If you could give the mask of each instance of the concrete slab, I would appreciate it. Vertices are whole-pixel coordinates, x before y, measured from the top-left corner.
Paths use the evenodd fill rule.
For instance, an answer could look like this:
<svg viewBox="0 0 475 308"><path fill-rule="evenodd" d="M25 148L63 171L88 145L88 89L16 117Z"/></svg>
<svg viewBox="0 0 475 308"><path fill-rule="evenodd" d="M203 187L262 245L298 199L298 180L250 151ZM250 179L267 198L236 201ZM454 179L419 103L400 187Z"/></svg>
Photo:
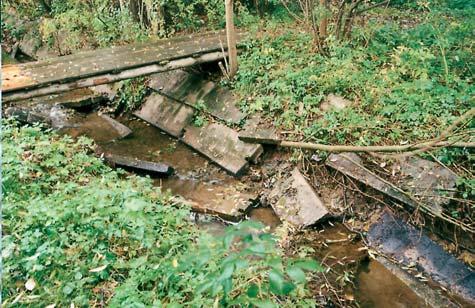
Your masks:
<svg viewBox="0 0 475 308"><path fill-rule="evenodd" d="M294 168L289 177L283 178L277 181L269 195L269 200L274 210L281 220L286 221L297 227L306 227L315 223L329 213L328 211L318 196L297 168Z"/></svg>
<svg viewBox="0 0 475 308"><path fill-rule="evenodd" d="M412 157L399 161L395 162L392 167L397 186L409 192L413 195L420 201L426 204L431 204L442 212L444 206L450 202L450 197L455 197L457 175L447 168L437 163L417 157Z"/></svg>
<svg viewBox="0 0 475 308"><path fill-rule="evenodd" d="M364 167L360 157L354 153L344 153L340 154L331 154L326 161L326 165L361 182L395 199L415 209L419 207L418 201L414 199L402 189L387 181L372 172ZM438 214L442 213L442 207L430 203L425 205L434 214Z"/></svg>
<svg viewBox="0 0 475 308"><path fill-rule="evenodd" d="M132 134L133 133L131 129L130 129L126 126L105 114L100 114L99 116L104 120L118 133L120 139L121 138L125 138Z"/></svg>
<svg viewBox="0 0 475 308"><path fill-rule="evenodd" d="M193 117L194 112L193 108L187 106L165 97L157 93L152 93L147 99L140 109L134 113L134 115L175 137L179 139L182 135L185 127L190 124Z"/></svg>
<svg viewBox="0 0 475 308"><path fill-rule="evenodd" d="M111 154L105 154L104 157L106 161L115 166L122 167L128 169L132 169L138 171L150 173L162 176L170 176L173 172L173 168L165 164L147 161L139 160L134 158L123 156Z"/></svg>
<svg viewBox="0 0 475 308"><path fill-rule="evenodd" d="M189 180L184 183L183 180L173 181L172 177L166 181L165 188L169 188L173 191L178 193L185 198L195 212L215 215L227 220L233 221L237 221L243 218L249 208L255 201L258 197L256 194L248 190L245 184L234 180L216 183Z"/></svg>
<svg viewBox="0 0 475 308"><path fill-rule="evenodd" d="M245 114L241 112L237 106L237 97L234 96L231 91L212 81L208 80L203 76L186 72L182 70L174 71L153 75L149 82L149 86L162 94L175 100L202 108L202 103L205 107L205 110L217 118L224 121L236 124L240 123L245 118Z"/></svg>
<svg viewBox="0 0 475 308"><path fill-rule="evenodd" d="M182 141L204 155L219 165L232 174L238 176L242 174L248 165L248 160L252 161L256 161L263 152L262 146L253 144L248 144L239 140L237 132L230 128L224 125L216 123L212 123L204 127L197 127L189 125L185 128L185 132Z"/></svg>
<svg viewBox="0 0 475 308"><path fill-rule="evenodd" d="M415 264L417 269L424 272L433 280L470 303L475 305L475 272L453 256L448 253L440 246L425 235L422 231L417 229L394 216L386 211L375 224L370 227L367 238L370 245L379 251L395 259L406 266Z"/></svg>

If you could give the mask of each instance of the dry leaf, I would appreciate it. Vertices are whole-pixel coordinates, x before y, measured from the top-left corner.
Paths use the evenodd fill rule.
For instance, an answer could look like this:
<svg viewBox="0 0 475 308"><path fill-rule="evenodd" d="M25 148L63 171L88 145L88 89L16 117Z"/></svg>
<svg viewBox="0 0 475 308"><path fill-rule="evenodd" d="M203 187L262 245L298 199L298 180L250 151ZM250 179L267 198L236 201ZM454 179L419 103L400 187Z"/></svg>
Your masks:
<svg viewBox="0 0 475 308"><path fill-rule="evenodd" d="M31 291L36 287L36 283L33 278L31 278L27 280L25 284L25 288L29 291Z"/></svg>
<svg viewBox="0 0 475 308"><path fill-rule="evenodd" d="M103 271L107 266L108 265L104 265L90 270L88 271L91 272L95 273Z"/></svg>

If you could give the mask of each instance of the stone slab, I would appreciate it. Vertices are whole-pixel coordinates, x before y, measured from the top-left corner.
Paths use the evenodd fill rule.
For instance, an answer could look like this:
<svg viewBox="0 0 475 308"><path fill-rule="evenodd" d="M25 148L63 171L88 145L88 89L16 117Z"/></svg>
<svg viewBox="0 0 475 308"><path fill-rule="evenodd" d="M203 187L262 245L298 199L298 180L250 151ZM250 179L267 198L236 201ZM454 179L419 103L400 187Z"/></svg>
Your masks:
<svg viewBox="0 0 475 308"><path fill-rule="evenodd" d="M179 139L182 135L185 127L191 123L193 117L194 111L192 108L163 96L157 93L152 93L146 100L146 101L138 111L134 113L134 115L175 137Z"/></svg>
<svg viewBox="0 0 475 308"><path fill-rule="evenodd" d="M329 213L328 211L318 196L297 168L294 168L289 177L280 179L275 185L269 195L269 199L272 207L281 220L286 221L297 227L307 227L317 222Z"/></svg>
<svg viewBox="0 0 475 308"><path fill-rule="evenodd" d="M415 264L418 270L425 272L430 278L452 292L475 305L475 272L453 256L446 252L443 248L433 241L421 231L408 224L394 216L387 211L385 211L376 223L371 226L367 236L369 244L377 250L395 259L399 262L407 266L411 264Z"/></svg>
<svg viewBox="0 0 475 308"><path fill-rule="evenodd" d="M137 171L140 171L159 175L164 176L169 176L174 172L173 168L165 164L147 161L139 160L134 158L123 156L111 154L106 154L104 157L108 162L115 166L123 167Z"/></svg>
<svg viewBox="0 0 475 308"><path fill-rule="evenodd" d="M119 134L120 138L125 138L132 134L133 133L131 129L119 122L114 119L113 119L107 115L103 114L98 115L103 119L114 129L115 129L118 134Z"/></svg>
<svg viewBox="0 0 475 308"><path fill-rule="evenodd" d="M232 174L238 176L242 174L248 166L248 160L252 160L256 161L263 152L262 146L245 143L239 140L237 132L230 128L224 125L216 123L212 123L204 127L197 127L189 125L185 129L185 133L182 139L184 143L190 146L210 159Z"/></svg>

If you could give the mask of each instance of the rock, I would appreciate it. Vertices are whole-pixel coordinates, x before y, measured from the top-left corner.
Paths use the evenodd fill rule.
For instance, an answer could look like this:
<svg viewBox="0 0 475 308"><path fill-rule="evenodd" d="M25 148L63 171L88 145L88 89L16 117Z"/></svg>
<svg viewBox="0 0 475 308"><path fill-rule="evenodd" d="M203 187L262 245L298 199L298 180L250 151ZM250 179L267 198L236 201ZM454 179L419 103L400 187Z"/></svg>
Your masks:
<svg viewBox="0 0 475 308"><path fill-rule="evenodd" d="M426 204L432 204L436 207L442 210L443 206L450 202L450 197L454 197L456 188L457 175L447 168L439 164L417 157L411 157L404 160L396 162L392 167L393 171L393 176L396 180L399 187L409 192L413 195L420 201Z"/></svg>
<svg viewBox="0 0 475 308"><path fill-rule="evenodd" d="M107 122L110 126L114 128L115 131L119 134L119 138L123 138L127 137L132 134L132 130L130 129L126 126L119 122L104 114L100 114L99 116Z"/></svg>
<svg viewBox="0 0 475 308"><path fill-rule="evenodd" d="M269 195L269 198L271 205L276 213L282 221L286 221L297 227L307 227L317 222L329 213L328 211L322 202L303 176L299 171L298 168L294 168L290 176L279 180L274 186Z"/></svg>
<svg viewBox="0 0 475 308"><path fill-rule="evenodd" d="M472 304L475 305L475 273L464 264L448 253L440 246L429 238L421 231L395 217L386 210L375 224L371 226L368 232L368 243L377 250L393 258L400 263L407 266L411 265L415 265L418 270L422 271L432 279L443 286Z"/></svg>
<svg viewBox="0 0 475 308"><path fill-rule="evenodd" d="M163 176L170 176L173 172L173 168L165 164L153 162L145 161L123 156L111 154L106 154L104 157L108 162L115 166L124 167L128 169L132 169L136 171L146 172Z"/></svg>
<svg viewBox="0 0 475 308"><path fill-rule="evenodd" d="M251 143L272 144L278 144L280 141L280 139L275 128L273 127L267 127L260 117L261 116L254 116L249 119L245 122L244 128L239 134L239 139L243 141Z"/></svg>
<svg viewBox="0 0 475 308"><path fill-rule="evenodd" d="M324 102L320 105L320 109L323 111L336 110L342 110L352 105L354 103L353 102L342 97L337 95L331 94L329 94Z"/></svg>
<svg viewBox="0 0 475 308"><path fill-rule="evenodd" d="M110 101L113 101L116 96L119 89L121 87L120 82L117 82L113 84L105 84L92 87L89 88L90 90L99 95L107 97Z"/></svg>
<svg viewBox="0 0 475 308"><path fill-rule="evenodd" d="M263 152L263 149L261 145L248 144L239 140L237 132L230 128L221 124L213 123L203 127L195 127L190 125L185 128L185 132L182 141L207 157L235 176L240 176L248 166L248 161L256 161Z"/></svg>
<svg viewBox="0 0 475 308"><path fill-rule="evenodd" d="M141 109L134 113L134 115L175 137L179 139L182 135L185 127L191 123L195 111L190 107L165 97L157 93L154 93L147 98L145 103L142 105Z"/></svg>

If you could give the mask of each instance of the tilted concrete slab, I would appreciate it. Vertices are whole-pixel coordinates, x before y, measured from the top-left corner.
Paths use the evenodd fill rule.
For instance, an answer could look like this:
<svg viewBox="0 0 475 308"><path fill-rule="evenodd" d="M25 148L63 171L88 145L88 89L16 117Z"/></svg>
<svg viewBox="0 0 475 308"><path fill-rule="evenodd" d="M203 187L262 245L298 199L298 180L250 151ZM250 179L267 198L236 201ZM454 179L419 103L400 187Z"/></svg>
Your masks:
<svg viewBox="0 0 475 308"><path fill-rule="evenodd" d="M394 216L386 210L376 223L371 226L368 232L368 243L377 250L395 259L404 265L415 264L418 269L423 271L435 281L472 304L475 305L475 272L453 256L446 252L442 247L432 240L421 231L408 224Z"/></svg>
<svg viewBox="0 0 475 308"><path fill-rule="evenodd" d="M297 227L305 227L314 224L328 214L328 211L318 196L297 168L294 168L289 176L278 180L269 195L269 200L274 210L281 220L286 221Z"/></svg>
<svg viewBox="0 0 475 308"><path fill-rule="evenodd" d="M170 176L173 172L173 168L165 164L147 161L140 160L133 158L119 155L109 154L105 154L104 157L106 161L115 166L122 167L128 169L132 169L138 171L150 173L163 176Z"/></svg>
<svg viewBox="0 0 475 308"><path fill-rule="evenodd" d="M181 140L216 163L232 174L238 176L242 174L248 165L248 160L256 160L263 152L262 146L245 143L239 140L237 132L230 128L221 124L213 123L203 127L197 127L189 125L185 129L185 134Z"/></svg>
<svg viewBox="0 0 475 308"><path fill-rule="evenodd" d="M426 204L431 204L441 212L444 206L451 202L451 197L455 197L457 175L447 168L437 163L417 157L411 157L400 161L396 161L392 166L393 172L397 185L406 191L410 192L417 199Z"/></svg>
<svg viewBox="0 0 475 308"><path fill-rule="evenodd" d="M119 134L120 138L125 138L132 134L132 130L126 126L105 114L100 114L99 116L103 119Z"/></svg>
<svg viewBox="0 0 475 308"><path fill-rule="evenodd" d="M181 70L168 72L154 75L150 80L149 85L152 88L166 96L193 106L202 107L201 103L204 104L206 112L208 112L212 115L221 120L236 124L240 123L245 117L244 113L240 111L236 104L238 99L233 95L231 91L214 82L207 79L200 75L194 74Z"/></svg>
<svg viewBox="0 0 475 308"><path fill-rule="evenodd" d="M141 109L134 113L134 115L175 137L179 139L182 135L185 127L190 124L193 117L194 112L193 108L167 98L157 93L153 93L147 98L146 102L142 105Z"/></svg>

